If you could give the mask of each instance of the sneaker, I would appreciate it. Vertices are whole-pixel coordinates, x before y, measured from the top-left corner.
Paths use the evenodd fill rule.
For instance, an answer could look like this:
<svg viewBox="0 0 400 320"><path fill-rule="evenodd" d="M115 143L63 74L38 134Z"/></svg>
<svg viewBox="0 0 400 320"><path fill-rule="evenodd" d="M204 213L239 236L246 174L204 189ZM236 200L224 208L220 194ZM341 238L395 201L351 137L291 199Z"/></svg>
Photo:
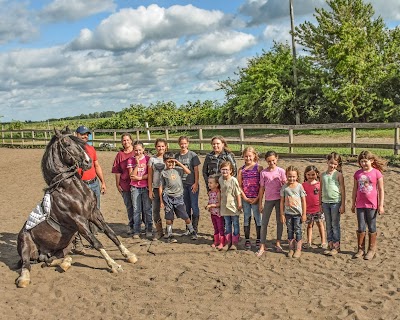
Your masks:
<svg viewBox="0 0 400 320"><path fill-rule="evenodd" d="M139 234L135 234L131 237L134 239L140 239L140 238Z"/></svg>
<svg viewBox="0 0 400 320"><path fill-rule="evenodd" d="M258 250L260 247L260 239L257 239L256 242L256 249Z"/></svg>
<svg viewBox="0 0 400 320"><path fill-rule="evenodd" d="M327 243L323 243L319 246L323 249L328 249L328 244Z"/></svg>
<svg viewBox="0 0 400 320"><path fill-rule="evenodd" d="M250 240L247 239L245 242L245 249L247 250L251 250L251 244Z"/></svg>
<svg viewBox="0 0 400 320"><path fill-rule="evenodd" d="M130 229L127 231L128 236L129 235L133 235L134 233L134 228L129 226L128 228Z"/></svg>
<svg viewBox="0 0 400 320"><path fill-rule="evenodd" d="M307 250L310 249L311 249L311 244L306 242L307 243L303 243L302 248Z"/></svg>
<svg viewBox="0 0 400 320"><path fill-rule="evenodd" d="M197 234L194 230L191 234L191 240L197 240L198 238Z"/></svg>
<svg viewBox="0 0 400 320"><path fill-rule="evenodd" d="M187 228L186 230L183 234L182 232L182 236L187 236L192 234L190 232Z"/></svg>
<svg viewBox="0 0 400 320"><path fill-rule="evenodd" d="M177 243L177 240L173 237L175 236L170 235L168 238L168 243Z"/></svg>
<svg viewBox="0 0 400 320"><path fill-rule="evenodd" d="M151 231L147 231L146 234L146 238L151 239L153 238L153 233Z"/></svg>

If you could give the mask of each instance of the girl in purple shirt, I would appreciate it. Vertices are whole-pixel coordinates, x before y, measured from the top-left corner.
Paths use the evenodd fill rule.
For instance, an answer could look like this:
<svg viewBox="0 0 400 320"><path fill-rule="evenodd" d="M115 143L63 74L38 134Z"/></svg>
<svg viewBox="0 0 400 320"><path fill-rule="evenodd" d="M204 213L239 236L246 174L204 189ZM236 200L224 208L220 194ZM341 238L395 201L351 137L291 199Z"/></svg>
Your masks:
<svg viewBox="0 0 400 320"><path fill-rule="evenodd" d="M376 220L377 214L384 214L384 185L382 172L386 164L384 160L380 158L368 151L362 151L358 157L358 162L361 168L354 175L354 183L352 195L352 211L357 213L358 228L357 232L358 246L358 250L352 258L361 258L365 252L365 244L366 228L368 225L369 235L369 247L368 252L364 257L365 260L370 260L375 256L376 250L376 240L377 236L376 227Z"/></svg>

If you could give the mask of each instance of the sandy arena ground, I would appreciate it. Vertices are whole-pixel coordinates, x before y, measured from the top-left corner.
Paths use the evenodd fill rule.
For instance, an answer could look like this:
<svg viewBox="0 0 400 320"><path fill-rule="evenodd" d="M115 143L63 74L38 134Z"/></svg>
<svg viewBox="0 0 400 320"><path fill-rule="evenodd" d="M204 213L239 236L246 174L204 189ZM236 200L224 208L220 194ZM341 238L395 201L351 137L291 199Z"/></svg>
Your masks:
<svg viewBox="0 0 400 320"><path fill-rule="evenodd" d="M0 148L0 180L1 184L0 203L0 308L3 319L39 318L48 319L295 319L400 319L400 256L398 252L400 223L397 210L400 206L399 187L400 169L391 167L384 174L386 195L385 205L386 213L378 218L378 256L371 261L355 260L351 258L356 246L356 217L350 210L351 202L352 176L357 168L356 164L345 164L344 171L346 186L346 212L342 217L342 252L334 257L325 257L317 246L320 242L317 227L314 228L314 245L312 250L305 251L300 259L288 259L285 254L275 253L272 249L276 232L274 215L270 222L268 237L269 251L260 258L255 257L255 248L251 251L243 251L243 239L239 251L218 252L212 249L212 224L208 213L202 209L199 231L199 240L195 241L181 236L176 244L168 244L162 241L134 240L126 235L127 216L122 199L116 189L114 176L110 172L116 152L99 152L99 159L105 174L108 190L101 203L103 215L127 247L138 255L139 261L133 265L125 262L112 242L101 233L99 237L108 252L124 268L124 272L119 274L110 273L105 262L95 250L88 249L87 255L73 255L73 267L64 274L53 268L41 268L40 264L33 265L31 274L32 284L26 289L17 289L14 282L18 275L17 263L19 259L16 248L17 235L29 213L43 196L44 181L40 169L40 161L43 154L43 149L25 150ZM311 162L323 171L326 165L323 160L297 159L280 159L278 165L284 168L292 163L302 170ZM206 203L205 185L201 179L201 209ZM175 230L182 233L184 223L176 220ZM252 224L252 240L256 234Z"/></svg>

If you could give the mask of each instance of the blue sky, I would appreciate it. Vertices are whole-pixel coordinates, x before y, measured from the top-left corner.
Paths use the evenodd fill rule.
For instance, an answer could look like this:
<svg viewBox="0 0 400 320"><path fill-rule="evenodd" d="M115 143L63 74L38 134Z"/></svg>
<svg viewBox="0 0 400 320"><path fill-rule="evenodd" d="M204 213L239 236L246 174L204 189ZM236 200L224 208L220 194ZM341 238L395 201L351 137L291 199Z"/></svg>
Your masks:
<svg viewBox="0 0 400 320"><path fill-rule="evenodd" d="M273 40L283 42L290 40L289 0L199 0L193 1L77 0L0 0L0 114L2 122L31 120L35 121L110 110L119 111L131 104L141 103L145 105L159 101L173 101L179 105L190 101L211 99L224 102L223 92L216 90L218 81L234 77L237 69L246 65L247 59L270 49ZM400 23L400 0L371 0L376 12L392 27ZM295 25L311 19L316 7L326 6L325 0L294 0Z"/></svg>

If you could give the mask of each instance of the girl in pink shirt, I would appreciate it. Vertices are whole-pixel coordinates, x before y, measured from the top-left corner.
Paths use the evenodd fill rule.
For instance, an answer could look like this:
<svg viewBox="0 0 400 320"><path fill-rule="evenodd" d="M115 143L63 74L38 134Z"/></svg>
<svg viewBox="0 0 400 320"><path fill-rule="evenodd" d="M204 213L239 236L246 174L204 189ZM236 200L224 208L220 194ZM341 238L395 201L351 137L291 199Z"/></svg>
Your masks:
<svg viewBox="0 0 400 320"><path fill-rule="evenodd" d="M320 209L320 192L319 171L314 165L310 165L305 168L304 174L304 178L303 187L306 193L306 213L307 235L307 243L303 244L303 248L307 249L311 248L312 240L312 233L313 227L315 222L319 230L320 235L321 239L321 246L323 249L327 249L326 237L324 223L325 219L324 214Z"/></svg>
<svg viewBox="0 0 400 320"><path fill-rule="evenodd" d="M376 228L376 220L377 214L384 214L384 185L382 172L386 164L384 160L368 151L362 151L358 157L358 162L361 168L354 175L354 183L352 195L352 211L357 213L358 228L357 232L358 246L358 250L352 258L359 258L363 256L365 252L365 244L366 228L368 225L369 235L369 247L368 252L364 257L365 260L370 260L375 256L376 250L376 239L377 235Z"/></svg>
<svg viewBox="0 0 400 320"><path fill-rule="evenodd" d="M260 173L259 205L259 209L262 214L261 227L261 242L260 247L256 254L260 258L266 250L267 227L273 210L275 207L277 228L277 236L275 248L276 252L282 253L281 241L283 230L283 224L280 220L280 189L286 182L286 177L285 170L277 166L278 154L274 151L268 151L265 155L265 159L267 163L267 168L263 169ZM265 196L265 203L262 201Z"/></svg>

